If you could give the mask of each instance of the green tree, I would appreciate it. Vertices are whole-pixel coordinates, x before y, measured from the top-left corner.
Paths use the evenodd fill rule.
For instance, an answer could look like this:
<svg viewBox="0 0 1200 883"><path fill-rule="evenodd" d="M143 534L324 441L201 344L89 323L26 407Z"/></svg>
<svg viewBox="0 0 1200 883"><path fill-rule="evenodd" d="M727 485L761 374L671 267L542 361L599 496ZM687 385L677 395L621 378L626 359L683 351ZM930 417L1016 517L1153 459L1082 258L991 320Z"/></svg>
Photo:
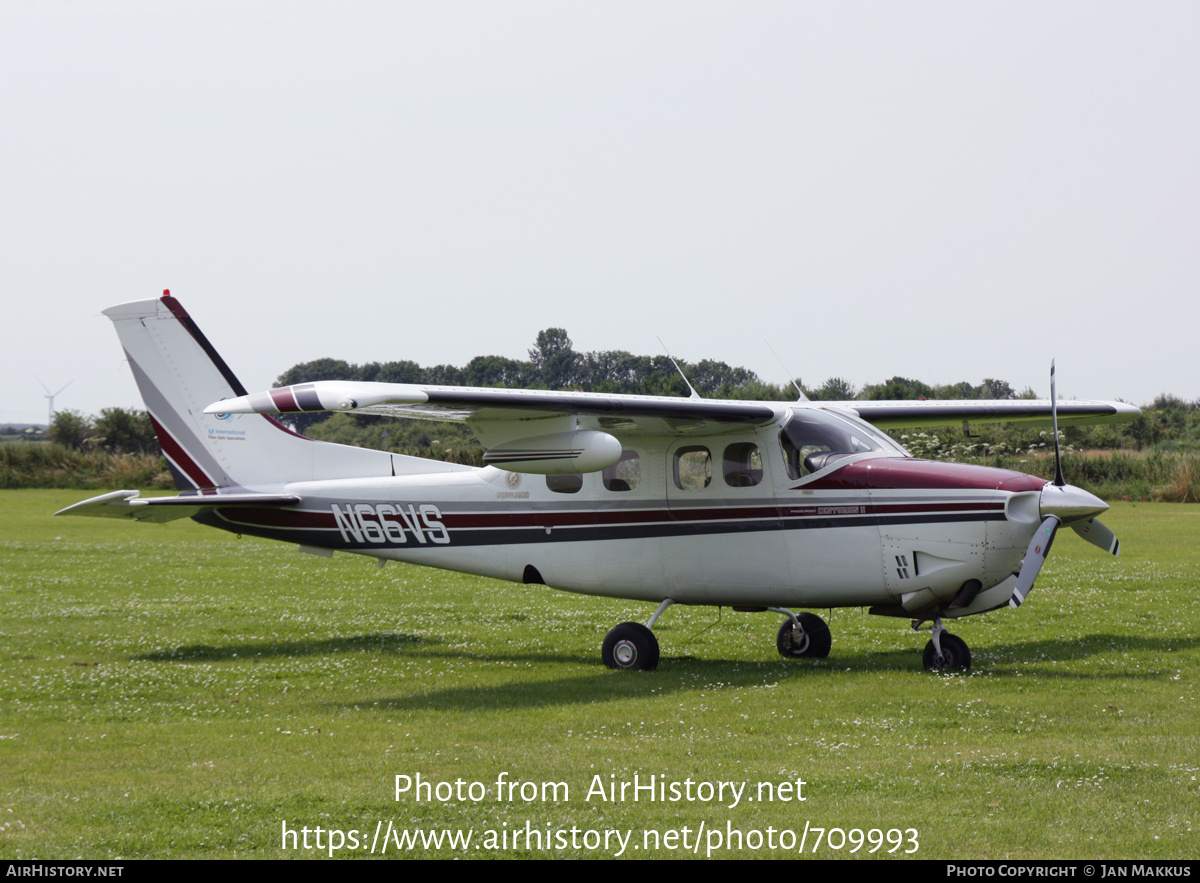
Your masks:
<svg viewBox="0 0 1200 883"><path fill-rule="evenodd" d="M1195 406L1178 397L1165 393L1161 393L1156 397L1147 410L1157 413L1172 437L1183 433L1187 430L1191 413L1195 410Z"/></svg>
<svg viewBox="0 0 1200 883"><path fill-rule="evenodd" d="M275 388L323 380L362 380L360 368L338 359L322 358L313 361L296 364L281 375L275 380Z"/></svg>
<svg viewBox="0 0 1200 883"><path fill-rule="evenodd" d="M932 398L934 392L933 388L922 382L902 377L896 376L881 384L869 385L863 389L860 398L868 400L901 400L924 399Z"/></svg>
<svg viewBox="0 0 1200 883"><path fill-rule="evenodd" d="M84 448L88 440L95 434L91 418L72 410L56 411L46 434L52 441L69 448L79 450Z"/></svg>
<svg viewBox="0 0 1200 883"><path fill-rule="evenodd" d="M494 355L492 356L477 356L468 363L463 372L465 383L470 386L520 388L525 385L529 371L529 363Z"/></svg>
<svg viewBox="0 0 1200 883"><path fill-rule="evenodd" d="M578 354L573 351L573 344L566 331L560 328L549 328L538 333L534 348L529 350L529 356L539 383L549 389L568 389L573 383Z"/></svg>
<svg viewBox="0 0 1200 883"><path fill-rule="evenodd" d="M439 365L431 368L424 369L424 377L423 382L433 385L440 385L451 386L464 385L463 373L462 369L449 365Z"/></svg>
<svg viewBox="0 0 1200 883"><path fill-rule="evenodd" d="M376 379L379 382L416 384L423 382L424 373L417 363L407 360L401 361L383 363Z"/></svg>
<svg viewBox="0 0 1200 883"><path fill-rule="evenodd" d="M853 384L841 377L833 377L828 379L818 388L807 393L808 397L813 400L830 401L847 401L852 400L857 396L857 391Z"/></svg>
<svg viewBox="0 0 1200 883"><path fill-rule="evenodd" d="M1152 410L1147 410L1122 428L1124 434L1134 439L1137 448L1152 447L1161 440L1166 432L1166 428L1159 413Z"/></svg>
<svg viewBox="0 0 1200 883"><path fill-rule="evenodd" d="M965 381L952 384L935 386L932 398L944 400L962 400L979 398L978 388Z"/></svg>
<svg viewBox="0 0 1200 883"><path fill-rule="evenodd" d="M692 365L680 364L694 388L703 395L708 396L738 398L740 389L750 383L758 380L757 374L747 369L731 367L725 362L706 359Z"/></svg>
<svg viewBox="0 0 1200 883"><path fill-rule="evenodd" d="M985 378L978 389L979 398L992 400L1003 399L1011 399L1015 397L1014 389L1005 381L989 378Z"/></svg>
<svg viewBox="0 0 1200 883"><path fill-rule="evenodd" d="M641 379L647 376L651 370L649 357L637 356L625 351L599 351L583 354L577 362L578 380L584 390L614 393L632 393L637 391Z"/></svg>
<svg viewBox="0 0 1200 883"><path fill-rule="evenodd" d="M105 449L117 453L156 453L160 448L148 414L143 411L128 410L121 408L104 408L94 422L94 431L99 445Z"/></svg>

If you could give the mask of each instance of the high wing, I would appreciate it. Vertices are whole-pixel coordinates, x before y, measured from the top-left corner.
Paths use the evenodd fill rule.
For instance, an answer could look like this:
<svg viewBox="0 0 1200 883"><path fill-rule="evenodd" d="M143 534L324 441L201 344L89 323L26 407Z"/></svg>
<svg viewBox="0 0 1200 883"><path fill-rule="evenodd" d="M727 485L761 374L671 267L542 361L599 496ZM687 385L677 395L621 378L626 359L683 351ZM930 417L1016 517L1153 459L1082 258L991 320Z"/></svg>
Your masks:
<svg viewBox="0 0 1200 883"><path fill-rule="evenodd" d="M353 413L446 420L464 420L475 430L487 435L487 425L577 417L579 427L626 433L683 434L696 432L713 433L732 428L769 423L782 415L784 406L772 403L596 393L458 387L342 381L321 381L273 389L211 404L205 413L250 413L281 414L315 411L349 411Z"/></svg>
<svg viewBox="0 0 1200 883"><path fill-rule="evenodd" d="M915 400L893 401L847 401L828 404L856 412L862 419L882 429L910 427L950 425L962 422L975 423L1023 422L1051 424L1052 404L1050 400L1012 399L1008 400ZM1121 402L1068 400L1057 403L1059 425L1072 425L1126 422L1136 419L1142 412L1134 406Z"/></svg>
<svg viewBox="0 0 1200 883"><path fill-rule="evenodd" d="M343 381L321 381L274 389L211 404L205 413L292 413L314 411L351 411L355 413L465 421L475 427L488 423L573 416L591 428L629 432L679 434L769 423L800 403L776 403L596 393L456 387ZM979 423L1016 422L1051 422L1051 400L1007 400L933 400L813 402L807 406L848 411L881 428L951 425L965 421ZM1122 402L1096 401L1065 401L1057 403L1060 424L1087 424L1131 421L1140 414L1140 409Z"/></svg>

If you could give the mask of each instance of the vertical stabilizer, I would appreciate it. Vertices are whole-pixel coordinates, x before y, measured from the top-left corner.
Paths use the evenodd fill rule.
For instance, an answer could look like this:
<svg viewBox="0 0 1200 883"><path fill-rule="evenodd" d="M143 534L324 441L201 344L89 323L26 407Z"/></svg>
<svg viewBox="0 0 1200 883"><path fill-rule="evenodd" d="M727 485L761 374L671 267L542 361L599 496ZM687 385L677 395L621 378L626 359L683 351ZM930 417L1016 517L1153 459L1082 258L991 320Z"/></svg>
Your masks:
<svg viewBox="0 0 1200 883"><path fill-rule="evenodd" d="M205 407L223 399L244 395L245 389L178 301L165 292L162 298L119 305L103 311L113 321L178 489L203 491L321 479L384 476L392 473L390 454L320 442L295 434L268 416L255 414L204 414Z"/></svg>

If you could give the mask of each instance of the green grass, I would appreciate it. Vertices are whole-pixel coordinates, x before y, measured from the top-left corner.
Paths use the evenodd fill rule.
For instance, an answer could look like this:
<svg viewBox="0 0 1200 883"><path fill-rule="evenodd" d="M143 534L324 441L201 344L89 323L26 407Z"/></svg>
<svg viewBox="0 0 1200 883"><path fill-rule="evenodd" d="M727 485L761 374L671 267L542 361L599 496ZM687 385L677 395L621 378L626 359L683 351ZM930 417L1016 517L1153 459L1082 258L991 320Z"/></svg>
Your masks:
<svg viewBox="0 0 1200 883"><path fill-rule="evenodd" d="M311 558L280 545L209 531L188 522L159 525L48 517L81 495L70 491L0 492L0 623L0 856L7 858L264 857L315 855L280 851L281 824L374 832L376 823L460 829L564 828L633 830L712 829L916 828L924 858L1191 858L1200 802L1197 682L1200 675L1200 506L1119 503L1104 521L1122 537L1123 557L1115 561L1064 531L1028 603L953 626L972 648L975 668L969 676L932 677L920 669L925 636L908 634L905 623L841 609L828 615L835 642L827 661L783 661L774 650L777 617L673 607L657 625L664 660L656 673L614 673L600 666L598 645L613 623L649 616L650 607L390 564L382 570L358 557ZM630 780L635 773L701 781L804 782L804 802L720 804L585 801L592 776ZM572 791L566 802L394 800L396 774L491 784L503 770L511 781L565 781ZM604 850L471 849L466 856L608 855ZM789 855L746 847L715 856ZM412 854L453 856L448 848Z"/></svg>

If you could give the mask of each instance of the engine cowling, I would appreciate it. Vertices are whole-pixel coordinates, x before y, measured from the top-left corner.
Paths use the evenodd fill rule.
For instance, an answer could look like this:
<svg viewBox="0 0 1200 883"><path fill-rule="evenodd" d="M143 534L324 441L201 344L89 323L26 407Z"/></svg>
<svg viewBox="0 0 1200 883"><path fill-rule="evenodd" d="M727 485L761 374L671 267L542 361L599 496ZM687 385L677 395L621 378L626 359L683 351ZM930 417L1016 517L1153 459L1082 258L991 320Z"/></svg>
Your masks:
<svg viewBox="0 0 1200 883"><path fill-rule="evenodd" d="M593 430L576 430L572 431L511 440L487 450L483 458L485 464L512 472L549 475L600 471L618 462L622 453L621 443L614 437L606 433Z"/></svg>

